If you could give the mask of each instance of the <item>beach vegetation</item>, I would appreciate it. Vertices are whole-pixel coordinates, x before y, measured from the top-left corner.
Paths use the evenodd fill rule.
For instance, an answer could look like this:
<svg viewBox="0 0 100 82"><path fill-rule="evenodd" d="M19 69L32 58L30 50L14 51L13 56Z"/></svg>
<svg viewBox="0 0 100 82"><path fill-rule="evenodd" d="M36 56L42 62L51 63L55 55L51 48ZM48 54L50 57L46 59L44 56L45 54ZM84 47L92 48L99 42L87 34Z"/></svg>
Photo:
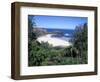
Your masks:
<svg viewBox="0 0 100 82"><path fill-rule="evenodd" d="M67 47L61 47L59 46L55 47L47 42L41 42L41 43L36 40L39 36L47 34L47 32L45 29L43 32L43 29L35 29L35 32L34 29L36 27L36 23L35 23L34 19L30 19L29 17L28 22L28 66L39 66L54 65L66 65L81 64L85 64L89 63L87 61L88 56L87 55L87 23L84 24L79 26L76 26L75 31L73 34L73 38L69 41L73 44ZM57 32L57 34L63 35L62 34L62 33Z"/></svg>

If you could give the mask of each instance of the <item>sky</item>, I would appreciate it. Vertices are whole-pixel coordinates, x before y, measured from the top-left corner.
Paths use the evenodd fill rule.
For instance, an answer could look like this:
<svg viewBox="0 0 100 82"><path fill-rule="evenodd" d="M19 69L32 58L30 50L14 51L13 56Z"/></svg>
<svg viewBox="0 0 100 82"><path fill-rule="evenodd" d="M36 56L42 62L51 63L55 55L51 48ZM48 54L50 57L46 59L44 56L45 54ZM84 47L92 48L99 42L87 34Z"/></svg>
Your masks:
<svg viewBox="0 0 100 82"><path fill-rule="evenodd" d="M31 15L29 15L32 20L33 17L37 27L42 28L47 28L51 29L49 28L56 29L76 29L74 28L78 25L83 25L83 24L88 22L88 18L86 17L77 17L63 16L46 16L38 15L34 15L34 17Z"/></svg>

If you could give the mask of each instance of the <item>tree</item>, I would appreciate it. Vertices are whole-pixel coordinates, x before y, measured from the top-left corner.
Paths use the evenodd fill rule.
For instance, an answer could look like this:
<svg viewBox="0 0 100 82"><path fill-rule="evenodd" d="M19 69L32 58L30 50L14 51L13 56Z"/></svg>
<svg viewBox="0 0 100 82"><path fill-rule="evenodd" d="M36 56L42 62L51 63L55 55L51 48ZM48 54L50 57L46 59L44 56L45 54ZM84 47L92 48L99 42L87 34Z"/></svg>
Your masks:
<svg viewBox="0 0 100 82"><path fill-rule="evenodd" d="M33 50L38 48L34 48L35 45L37 46L37 43L35 42L35 39L36 39L36 34L35 33L33 33L33 28L36 26L35 19L34 19L34 16L32 16L30 15L28 16L28 63L30 67L30 65L33 65L34 62L35 62L35 60L33 60L34 54L37 53ZM33 45L33 42L34 42L34 45ZM34 48L34 49L33 49Z"/></svg>
<svg viewBox="0 0 100 82"><path fill-rule="evenodd" d="M86 62L87 60L87 23L83 24L85 25L76 26L75 32L74 32L72 40L71 40L75 48L79 51L79 55L82 60L82 63L88 63Z"/></svg>
<svg viewBox="0 0 100 82"><path fill-rule="evenodd" d="M36 39L36 35L37 34L33 33L33 28L37 26L36 25L35 21L34 16L29 15L28 18L28 42L33 41L31 40Z"/></svg>

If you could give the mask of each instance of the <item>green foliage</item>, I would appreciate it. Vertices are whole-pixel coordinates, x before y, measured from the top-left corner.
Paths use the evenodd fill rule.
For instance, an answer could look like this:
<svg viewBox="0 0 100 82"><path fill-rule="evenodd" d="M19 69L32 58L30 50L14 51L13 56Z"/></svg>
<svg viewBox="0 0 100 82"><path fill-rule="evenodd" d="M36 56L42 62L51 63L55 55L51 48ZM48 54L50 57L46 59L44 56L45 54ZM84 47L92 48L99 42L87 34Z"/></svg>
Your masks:
<svg viewBox="0 0 100 82"><path fill-rule="evenodd" d="M29 15L28 20L28 42L33 41L31 40L36 39L36 35L37 34L33 33L33 29L36 25L34 21L35 20L33 16L32 19Z"/></svg>
<svg viewBox="0 0 100 82"><path fill-rule="evenodd" d="M75 32L73 35L73 39L72 37L71 41L73 45L70 46L65 48L58 47L54 47L47 42L43 42L39 43L40 42L36 41L36 38L42 34L44 34L42 35L46 34L46 31L44 31L41 29L39 30L35 29L35 31L33 31L33 28L37 27L36 26L34 19L35 18L31 19L29 17L28 22L28 66L38 66L53 65L65 65L80 64L86 64L87 62L87 24L86 24L79 26L76 27ZM39 31L41 30L41 32ZM37 32L38 31L38 34Z"/></svg>
<svg viewBox="0 0 100 82"><path fill-rule="evenodd" d="M87 24L85 23L84 25L78 26L77 25L75 33L74 32L73 37L72 42L74 47L79 51L79 55L81 59L81 63L87 63L87 46L88 42L87 44L87 37L88 39L87 34Z"/></svg>

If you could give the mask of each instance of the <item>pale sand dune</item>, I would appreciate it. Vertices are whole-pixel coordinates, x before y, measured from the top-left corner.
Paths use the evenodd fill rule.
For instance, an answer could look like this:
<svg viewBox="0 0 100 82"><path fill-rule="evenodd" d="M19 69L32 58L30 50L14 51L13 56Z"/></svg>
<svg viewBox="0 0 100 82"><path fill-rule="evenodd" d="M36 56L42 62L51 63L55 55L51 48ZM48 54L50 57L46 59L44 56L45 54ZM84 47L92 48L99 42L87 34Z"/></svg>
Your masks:
<svg viewBox="0 0 100 82"><path fill-rule="evenodd" d="M37 41L41 42L39 43L43 42L47 42L53 46L54 47L58 46L65 47L70 46L72 44L70 42L63 40L59 38L54 37L50 37L54 34L49 34L42 36L37 39Z"/></svg>

